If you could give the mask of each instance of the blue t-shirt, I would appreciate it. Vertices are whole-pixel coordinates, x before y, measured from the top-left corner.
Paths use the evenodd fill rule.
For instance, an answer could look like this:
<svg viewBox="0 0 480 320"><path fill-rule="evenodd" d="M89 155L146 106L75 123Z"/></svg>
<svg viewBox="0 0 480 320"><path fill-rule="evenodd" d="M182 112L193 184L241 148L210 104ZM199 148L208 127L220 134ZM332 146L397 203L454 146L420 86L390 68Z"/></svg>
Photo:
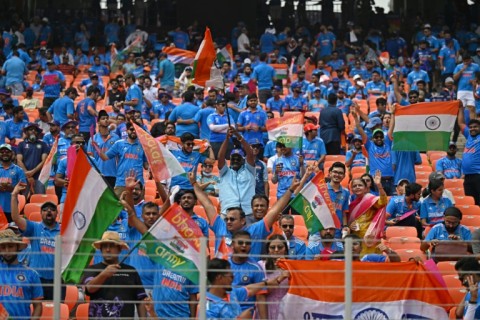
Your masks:
<svg viewBox="0 0 480 320"><path fill-rule="evenodd" d="M389 220L396 219L400 217L404 214L412 210L414 210L418 211L420 208L420 203L415 201L412 201L411 207L409 207L405 200L405 196L395 196L390 198L389 202L386 208L386 212L390 215Z"/></svg>
<svg viewBox="0 0 480 320"><path fill-rule="evenodd" d="M194 117L195 122L200 124L200 139L205 139L209 140L211 134L210 129L208 125L207 118L208 120L209 115L215 112L215 108L211 107L207 107L199 110Z"/></svg>
<svg viewBox="0 0 480 320"><path fill-rule="evenodd" d="M336 214L338 218L340 223L343 224L343 213L349 211L349 205L350 193L348 189L341 187L340 191L335 191L331 185L331 183L327 183L327 187L329 194L331 200L334 206ZM341 230L337 229L335 233L335 238L341 238Z"/></svg>
<svg viewBox="0 0 480 320"><path fill-rule="evenodd" d="M422 163L422 160L418 151L392 151L392 164L396 166L394 176L394 183L396 186L401 179L406 179L409 181L416 181L415 169L415 165L418 165Z"/></svg>
<svg viewBox="0 0 480 320"><path fill-rule="evenodd" d="M175 75L175 69L174 65L170 60L166 59L165 59L159 62L159 71L163 71L163 75L160 80L161 87L166 86L172 86L174 85Z"/></svg>
<svg viewBox="0 0 480 320"><path fill-rule="evenodd" d="M161 120L165 120L166 119L166 115L168 112L172 112L176 105L170 102L169 102L165 105L158 101L153 101L152 104L153 113Z"/></svg>
<svg viewBox="0 0 480 320"><path fill-rule="evenodd" d="M63 73L57 70L51 71L47 70L43 75L41 80L46 82L46 83L43 88L44 94L45 97L50 98L57 98L61 95L60 94L62 88L60 82L65 81L65 77L64 77Z"/></svg>
<svg viewBox="0 0 480 320"><path fill-rule="evenodd" d="M280 199L287 190L289 189L293 179L300 179L300 165L298 156L294 155L289 156L282 156L278 157L273 166L274 170L279 163L282 167L282 169L278 176L277 199Z"/></svg>
<svg viewBox="0 0 480 320"><path fill-rule="evenodd" d="M426 219L427 224L434 225L440 223L444 221L444 211L448 208L453 206L453 205L449 198L441 197L439 201L435 202L429 195L422 202L420 206L420 219Z"/></svg>
<svg viewBox="0 0 480 320"><path fill-rule="evenodd" d="M366 165L366 159L362 152L356 154L351 166L351 168L356 167L365 167ZM351 150L348 150L346 154L346 162L350 160L352 158L353 154Z"/></svg>
<svg viewBox="0 0 480 320"><path fill-rule="evenodd" d="M458 81L457 90L460 91L473 91L473 86L470 81L475 79L475 75L479 70L480 72L480 67L476 63L472 63L462 72ZM455 74L457 73L463 68L464 64L460 62L455 68L453 72Z"/></svg>
<svg viewBox="0 0 480 320"><path fill-rule="evenodd" d="M79 132L89 133L92 126L95 128L96 123L95 116L90 114L89 107L96 111L96 104L94 100L88 97L78 102L76 109L79 119Z"/></svg>
<svg viewBox="0 0 480 320"><path fill-rule="evenodd" d="M62 176L62 177L66 177L67 175L67 158L66 156L62 158L59 160L58 165L56 172L54 173ZM63 187L62 188L62 195L59 202L62 203L64 203L66 199L67 188Z"/></svg>
<svg viewBox="0 0 480 320"><path fill-rule="evenodd" d="M4 64L2 68L6 73L6 80L5 85L8 86L17 83L22 83L23 81L24 75L27 71L27 69L24 61L18 57L14 56L13 56L7 60Z"/></svg>
<svg viewBox="0 0 480 320"><path fill-rule="evenodd" d="M305 106L308 106L308 102L306 98L300 95L297 97L292 96L294 95L288 95L285 99L285 107L286 111L287 109L291 111L303 111Z"/></svg>
<svg viewBox="0 0 480 320"><path fill-rule="evenodd" d="M275 43L277 42L277 38L274 34L266 32L260 37L260 51L263 53L269 53L274 51L275 47Z"/></svg>
<svg viewBox="0 0 480 320"><path fill-rule="evenodd" d="M365 87L367 90L368 91L372 91L374 92L370 94L377 95L381 95L386 93L386 88L385 83L384 83L381 81L376 82L372 81L368 81Z"/></svg>
<svg viewBox="0 0 480 320"><path fill-rule="evenodd" d="M452 74L456 66L456 53L454 48L444 47L440 50L439 55L439 57L442 57L443 61L444 70L441 70L442 74Z"/></svg>
<svg viewBox="0 0 480 320"><path fill-rule="evenodd" d="M347 98L343 98L345 99L338 99L337 102L337 108L339 108L344 114L348 115L350 112L350 107L351 107L353 103L351 99Z"/></svg>
<svg viewBox="0 0 480 320"><path fill-rule="evenodd" d="M309 100L308 105L308 111L313 112L321 112L328 104L328 102L324 99L323 98L317 99L313 98Z"/></svg>
<svg viewBox="0 0 480 320"><path fill-rule="evenodd" d="M189 102L185 102L175 108L174 108L169 117L169 121L173 122L177 122L178 119L187 120L194 119L195 116L199 109L197 106ZM188 132L194 135L195 138L199 137L199 131L198 124L194 122L195 123L189 124L176 124L176 136L180 137L183 133Z"/></svg>
<svg viewBox="0 0 480 320"><path fill-rule="evenodd" d="M228 124L227 115L225 112L222 116L216 112L212 112L214 113L209 114L207 118L207 125L221 125ZM211 131L210 133L210 137L209 141L212 142L223 142L226 138L226 133ZM235 124L234 118L230 115L230 123L233 127Z"/></svg>
<svg viewBox="0 0 480 320"><path fill-rule="evenodd" d="M465 175L470 174L480 174L480 133L474 137L471 136L468 127L466 127L463 132L463 133L467 140L466 141L464 150L462 158L462 170Z"/></svg>
<svg viewBox="0 0 480 320"><path fill-rule="evenodd" d="M104 140L100 133L96 133L93 137L91 137L88 143L87 150L94 158L97 166L103 176L108 177L116 177L117 165L115 158L105 161L102 160L95 149L92 144L92 139L96 142L100 150L105 153L113 146L116 141L120 140L119 136L112 132Z"/></svg>
<svg viewBox="0 0 480 320"><path fill-rule="evenodd" d="M268 65L264 62L261 62L259 65L254 68L252 77L257 80L257 85L259 90L268 90L272 88L273 86L273 79L275 76L275 70L272 66Z"/></svg>
<svg viewBox="0 0 480 320"><path fill-rule="evenodd" d="M0 144L4 144L5 143L5 139L7 136L7 138L11 139L12 137L10 133L10 129L9 128L3 120L1 123L0 121Z"/></svg>
<svg viewBox="0 0 480 320"><path fill-rule="evenodd" d="M261 266L255 261L251 259L239 264L235 263L230 257L229 260L231 266L231 270L233 274L233 279L232 286L237 288L246 286L250 284L262 282L266 277L265 273ZM256 299L256 295L248 298L246 302L240 304L242 311L254 307Z"/></svg>
<svg viewBox="0 0 480 320"><path fill-rule="evenodd" d="M416 90L417 88L416 83L421 80L426 81L424 82L429 83L430 81L427 71L421 70L416 71L414 70L410 72L407 77L407 82L410 86L410 90Z"/></svg>
<svg viewBox="0 0 480 320"><path fill-rule="evenodd" d="M227 294L227 298L223 299L208 292L206 298L206 314L207 318L211 320L224 319L237 319L240 314L241 314L242 310L240 303L247 301L248 297L248 290L244 287L237 287L239 288L234 288Z"/></svg>
<svg viewBox="0 0 480 320"><path fill-rule="evenodd" d="M326 154L325 144L321 138L315 138L310 141L308 139L304 138L303 140L302 149L304 160L309 161L315 160L319 160L322 155L326 155L327 153Z"/></svg>
<svg viewBox="0 0 480 320"><path fill-rule="evenodd" d="M237 124L244 127L246 126L250 126L250 129L246 129L242 134L245 140L257 139L262 142L263 140L263 133L259 130L255 131L251 129L252 127L258 129L266 126L267 117L266 113L262 110L258 110L258 109L253 112L249 109L240 113L240 116L238 117Z"/></svg>
<svg viewBox="0 0 480 320"><path fill-rule="evenodd" d="M0 261L0 282L2 285L2 293L0 296L0 302L9 314L9 319L30 319L31 315L31 311L30 306L31 300L41 300L43 297L43 291L38 273L35 271L21 264L11 265L5 264Z"/></svg>
<svg viewBox="0 0 480 320"><path fill-rule="evenodd" d="M0 183L2 184L7 183L14 187L20 182L26 183L26 177L24 171L18 166L12 163L6 170L3 166L0 166ZM0 206L3 212L11 213L11 192L7 191L0 191Z"/></svg>
<svg viewBox="0 0 480 320"><path fill-rule="evenodd" d="M368 254L364 256L363 256L360 261L363 262L370 262L381 263L386 262L387 258L386 256L379 254Z"/></svg>
<svg viewBox="0 0 480 320"><path fill-rule="evenodd" d="M130 170L135 170L136 178L144 185L143 168L143 164L147 162L146 156L142 146L138 140L132 143L122 139L115 142L111 148L104 154L110 159L117 158L117 167L116 182L115 186L125 186L125 178Z"/></svg>
<svg viewBox="0 0 480 320"><path fill-rule="evenodd" d="M268 99L266 103L267 110L274 111L281 113L285 107L285 102L280 96L278 100L277 100L273 97L272 97Z"/></svg>
<svg viewBox="0 0 480 320"><path fill-rule="evenodd" d="M200 153L196 151L187 154L182 150L172 150L171 152L175 158L176 158L187 174L191 171L198 166L198 164L204 163L207 157ZM178 175L171 178L171 187L178 185L182 189L193 189L193 187L188 179L183 175Z"/></svg>
<svg viewBox="0 0 480 320"><path fill-rule="evenodd" d="M54 101L54 103L48 108L48 112L53 115L54 120L59 122L61 127L62 126L69 121L68 115L73 115L75 110L74 107L74 101L70 98L68 96L64 96L64 97L58 99Z"/></svg>
<svg viewBox="0 0 480 320"><path fill-rule="evenodd" d="M148 289L153 289L155 273L158 265L148 256L146 244L142 240L130 255L129 258L128 263L136 269L142 281L142 284ZM142 239L142 234L138 230L127 225L126 239L130 242L132 246Z"/></svg>
<svg viewBox="0 0 480 320"><path fill-rule="evenodd" d="M5 123L8 128L9 133L10 131L10 136L13 138L22 138L23 136L23 130L29 122L25 120L23 120L19 122L15 122L12 117L12 119L8 119Z"/></svg>
<svg viewBox="0 0 480 320"><path fill-rule="evenodd" d="M314 260L315 256L321 254L322 252L325 248L321 240L316 240L318 241L309 241L309 243L307 247L305 256L305 260ZM334 242L330 245L332 246L328 249L332 252L336 252L339 251L343 252L344 248L343 249L343 244L340 242Z"/></svg>
<svg viewBox="0 0 480 320"><path fill-rule="evenodd" d="M158 317L163 319L180 318L190 318L189 300L191 295L197 294L199 291L198 286L191 282L189 279L184 276L171 271L159 265L158 265L155 273L154 280L153 299L156 303L154 305L155 311ZM169 303L174 301L177 303ZM167 303L160 303L162 302L169 302Z"/></svg>
<svg viewBox="0 0 480 320"><path fill-rule="evenodd" d="M304 242L300 239L299 239L292 235L292 236L289 241L288 239L289 246L288 253L288 258L294 260L301 260L303 259L306 252L306 247L305 242Z"/></svg>
<svg viewBox="0 0 480 320"><path fill-rule="evenodd" d="M127 111L131 108L141 112L142 111L143 99L143 95L142 91L137 84L133 84L128 88L126 96L125 101L131 101L135 99L139 99L136 105L132 107L133 106L125 106L125 111Z"/></svg>
<svg viewBox="0 0 480 320"><path fill-rule="evenodd" d="M322 58L326 56L330 56L332 53L334 44L336 39L335 35L331 32L327 32L325 33L320 33L317 37L316 41L317 40L320 51L319 53L319 57Z"/></svg>
<svg viewBox="0 0 480 320"><path fill-rule="evenodd" d="M462 175L462 160L457 158L451 159L447 157L443 157L437 161L435 171L439 171L443 173L446 179L457 179L461 177Z"/></svg>
<svg viewBox="0 0 480 320"><path fill-rule="evenodd" d="M448 231L447 231L444 223L439 223L432 227L431 229L425 238L425 241L430 241L435 239L438 240L449 240L449 235ZM468 227L465 226L460 224L456 228L453 234L459 236L461 241L471 241L472 237L471 232Z"/></svg>
<svg viewBox="0 0 480 320"><path fill-rule="evenodd" d="M27 220L26 228L23 233L23 236L30 237L31 251L35 258L30 259L30 267L38 272L39 276L42 278L52 280L54 275L54 262L55 240L55 236L60 233L60 224L57 223L53 229L50 229L43 224L43 222L34 222Z"/></svg>
<svg viewBox="0 0 480 320"><path fill-rule="evenodd" d="M385 135L384 144L381 146L377 146L376 144L369 140L364 144L368 152L370 164L370 174L375 175L376 170L380 170L383 177L393 177L394 175L392 166L391 143L392 143L389 137Z"/></svg>

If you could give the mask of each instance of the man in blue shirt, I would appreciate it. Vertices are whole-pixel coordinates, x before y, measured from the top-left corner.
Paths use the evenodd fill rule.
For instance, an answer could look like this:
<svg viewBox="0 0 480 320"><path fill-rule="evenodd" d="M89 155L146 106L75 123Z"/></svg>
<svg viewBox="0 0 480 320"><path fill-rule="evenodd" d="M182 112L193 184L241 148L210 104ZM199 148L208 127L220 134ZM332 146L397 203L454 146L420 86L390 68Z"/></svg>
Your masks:
<svg viewBox="0 0 480 320"><path fill-rule="evenodd" d="M12 147L7 144L2 144L0 147L0 160L1 164L0 169L0 206L2 209L8 222L12 222L11 211L11 193L15 186L20 182L26 184L26 177L24 171L18 166L13 163L13 154Z"/></svg>
<svg viewBox="0 0 480 320"><path fill-rule="evenodd" d="M7 88L11 91L13 95L21 95L24 90L23 83L24 75L29 73L24 61L19 58L19 52L16 50L14 50L12 55L4 64L2 68L2 74L6 76L6 80L5 84Z"/></svg>
<svg viewBox="0 0 480 320"><path fill-rule="evenodd" d="M0 231L0 283L2 283L2 295L0 295L0 302L8 313L8 317L19 319L41 318L42 310L42 306L43 292L38 274L33 270L25 266L19 261L18 256L20 252L27 248L27 244L10 229ZM30 305L32 302L32 310Z"/></svg>
<svg viewBox="0 0 480 320"><path fill-rule="evenodd" d="M232 127L235 123L233 117L226 113L227 101L225 100L218 100L215 105L215 112L211 113L207 118L207 124L210 130L210 137L209 141L213 152L216 159L221 145L227 138L227 132L230 124ZM227 147L226 155L229 155L231 152L233 147L230 143Z"/></svg>
<svg viewBox="0 0 480 320"><path fill-rule="evenodd" d="M269 111L275 111L279 113L283 113L283 109L285 108L285 102L283 98L282 99L281 94L283 94L282 89L280 86L274 86L272 90L272 97L267 100L266 105L266 110Z"/></svg>
<svg viewBox="0 0 480 320"><path fill-rule="evenodd" d="M20 139L23 138L23 130L29 122L24 118L25 113L23 107L19 106L20 107L14 107L13 110L13 118L7 120L5 123L8 128L11 137L16 139Z"/></svg>
<svg viewBox="0 0 480 320"><path fill-rule="evenodd" d="M159 72L157 76L157 80L159 80L161 87L165 89L169 94L173 94L175 75L175 70L174 65L168 58L166 53L162 52L159 55Z"/></svg>
<svg viewBox="0 0 480 320"><path fill-rule="evenodd" d="M322 110L320 120L320 136L324 142L326 148L327 154L332 155L336 155L340 154L341 148L341 135L345 129L345 122L343 116L342 111L336 107L338 96L334 93L330 93L327 98L328 106Z"/></svg>
<svg viewBox="0 0 480 320"><path fill-rule="evenodd" d="M262 110L257 108L258 103L257 94L249 94L247 99L248 109L242 112L238 118L237 125L238 131L243 132L243 138L247 141L251 139L257 139L263 142L263 132L266 132L266 123L267 117L266 113ZM262 155L264 150L261 150Z"/></svg>
<svg viewBox="0 0 480 320"><path fill-rule="evenodd" d="M200 125L200 139L204 139L209 141L211 132L209 126L207 122L209 115L215 112L215 100L208 98L203 109L198 110L194 117L194 121L198 124Z"/></svg>
<svg viewBox="0 0 480 320"><path fill-rule="evenodd" d="M96 102L100 94L100 89L90 86L87 90L87 97L79 102L76 108L76 114L79 121L79 133L83 135L85 139L85 141L89 141L90 137L91 131L95 131L95 119L98 115L96 108Z"/></svg>
<svg viewBox="0 0 480 320"><path fill-rule="evenodd" d="M365 167L366 165L366 159L364 155L363 154L363 141L361 136L360 135L356 135L352 138L352 142L353 148L347 151L346 155L345 164L348 168L359 167Z"/></svg>
<svg viewBox="0 0 480 320"><path fill-rule="evenodd" d="M74 100L78 97L78 93L76 89L72 87L67 89L64 96L54 101L52 105L48 108L47 112L47 116L54 121L58 121L61 127L70 120L73 120L75 115L74 114L75 110L74 105Z"/></svg>
<svg viewBox="0 0 480 320"><path fill-rule="evenodd" d="M438 160L436 163L435 171L440 172L444 175L446 179L456 179L463 178L462 165L462 159L456 158L457 148L456 144L454 142L450 142L448 151L446 156Z"/></svg>
<svg viewBox="0 0 480 320"><path fill-rule="evenodd" d="M285 108L284 108L283 112L288 111L307 111L308 101L303 97L302 92L302 84L297 82L298 83L293 83L291 86L292 94L287 96L285 99Z"/></svg>
<svg viewBox="0 0 480 320"><path fill-rule="evenodd" d="M386 210L388 217L386 223L387 226L412 226L417 228L418 234L421 238L423 230L421 223L416 219L419 215L420 205L419 201L421 197L422 186L417 183L410 183L405 186L405 194L392 197L389 201ZM413 210L417 211L411 215L401 220L398 219L406 213Z"/></svg>
<svg viewBox="0 0 480 320"><path fill-rule="evenodd" d="M261 53L259 57L260 64L254 68L253 73L253 78L256 82L258 87L258 96L260 103L266 103L268 99L272 96L271 88L273 87L275 79L275 72L274 68L266 63L267 57L267 53Z"/></svg>
<svg viewBox="0 0 480 320"><path fill-rule="evenodd" d="M376 70L375 69L372 73L372 80L367 82L366 84L366 88L367 92L370 96L382 96L386 94L386 88L385 83L381 80L381 76L380 73Z"/></svg>
<svg viewBox="0 0 480 320"><path fill-rule="evenodd" d="M337 229L333 228L322 229L320 232L320 237L314 240L310 240L306 250L305 256L305 260L330 260L330 257L333 253L344 250L343 245L340 241L336 241L334 237Z"/></svg>
<svg viewBox="0 0 480 320"><path fill-rule="evenodd" d="M149 101L152 105L152 111L154 115L154 118L162 120L166 120L168 116L173 110L176 106L175 104L174 104L170 101L171 97L170 95L164 92L159 92L158 95L158 100L151 101L145 100L148 106Z"/></svg>
<svg viewBox="0 0 480 320"><path fill-rule="evenodd" d="M459 110L458 116L457 118L460 129L466 138L466 142L462 160L462 170L465 177L464 180L464 185L465 195L474 197L476 205L480 205L480 188L478 187L480 184L480 120L475 119L475 108L472 106L468 106L470 111L471 119L468 128L465 122L463 106Z"/></svg>
<svg viewBox="0 0 480 320"><path fill-rule="evenodd" d="M173 109L170 115L168 120L176 124L176 136L180 137L185 133L191 133L195 138L199 138L199 130L198 126L195 122L194 118L196 114L200 109L194 104L194 92L190 91L186 91L183 95L184 102L180 105Z"/></svg>
<svg viewBox="0 0 480 320"><path fill-rule="evenodd" d="M47 63L47 69L43 75L41 83L41 88L44 92L43 107L50 107L55 100L59 98L61 90L65 87L66 83L65 81L65 77L62 72L57 70L53 60L47 60L46 65Z"/></svg>
<svg viewBox="0 0 480 320"><path fill-rule="evenodd" d="M15 186L12 192L11 202L12 218L25 237L30 237L31 251L35 258L30 260L30 267L38 272L42 283L45 300L53 300L54 257L55 245L55 236L60 233L60 225L57 221L57 205L51 202L47 202L41 205L40 210L42 221L38 222L30 221L20 216L18 206L18 195L26 189L26 184L20 183Z"/></svg>
<svg viewBox="0 0 480 320"><path fill-rule="evenodd" d="M346 175L346 167L343 163L339 162L334 162L329 170L330 180L327 184L327 188L329 193L330 198L335 208L335 212L342 226L345 227L348 225L348 220L347 218L349 210L349 205L350 193L347 189L342 187L341 182L345 179ZM335 237L340 240L341 237L341 229L336 229L335 233Z"/></svg>
<svg viewBox="0 0 480 320"><path fill-rule="evenodd" d="M132 73L125 75L125 84L127 88L127 92L125 100L121 103L124 107L126 112L127 110L134 109L137 111L142 111L143 99L143 93L139 86L135 84L135 77Z"/></svg>
<svg viewBox="0 0 480 320"><path fill-rule="evenodd" d="M458 273L458 278L461 284L467 289L467 293L464 299L457 309L455 315L457 319L466 319L468 318L464 318L465 314L469 312L473 307L473 313L469 319L480 319L480 307L477 301L478 299L478 284L480 281L480 265L476 256L467 256L469 257L464 257L457 261L455 265L455 269Z"/></svg>
<svg viewBox="0 0 480 320"><path fill-rule="evenodd" d="M475 106L475 102L473 93L474 89L474 85L476 77L476 73L480 71L480 66L472 62L471 56L467 53L462 56L462 63L458 64L455 68L453 72L453 80L458 81L457 90L457 97L462 103L464 107Z"/></svg>
<svg viewBox="0 0 480 320"><path fill-rule="evenodd" d="M416 85L418 81L423 80L427 85L427 89L430 82L430 78L427 72L425 71L420 69L420 62L418 59L413 61L413 69L407 76L407 82L410 87L410 90L416 90L417 86Z"/></svg>
<svg viewBox="0 0 480 320"><path fill-rule="evenodd" d="M294 230L295 226L295 221L292 215L285 214L281 217L278 222L280 227L282 230L287 240L289 245L288 252L288 258L295 260L302 260L304 257L306 251L306 247L305 242L293 235Z"/></svg>
<svg viewBox="0 0 480 320"><path fill-rule="evenodd" d="M273 173L272 181L273 185L278 183L277 194L277 199L280 199L289 189L292 182L297 179L301 179L305 173L305 166L303 156L298 156L292 153L292 148L288 148L284 145L277 141L277 146L282 147L282 155L277 158L273 165L274 175Z"/></svg>
<svg viewBox="0 0 480 320"><path fill-rule="evenodd" d="M305 161L313 161L317 162L319 168L323 169L326 153L325 145L322 139L318 138L318 126L311 123L307 123L304 127L305 138L303 139L301 153L303 156Z"/></svg>

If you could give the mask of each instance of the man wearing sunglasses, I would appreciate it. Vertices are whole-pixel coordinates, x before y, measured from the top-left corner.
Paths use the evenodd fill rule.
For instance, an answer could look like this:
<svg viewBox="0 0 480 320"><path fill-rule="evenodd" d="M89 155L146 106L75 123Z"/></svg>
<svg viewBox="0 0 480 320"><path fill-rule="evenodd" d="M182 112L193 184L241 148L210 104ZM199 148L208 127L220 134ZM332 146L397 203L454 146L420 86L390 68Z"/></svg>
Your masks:
<svg viewBox="0 0 480 320"><path fill-rule="evenodd" d="M458 273L459 280L464 287L466 287L468 292L462 302L457 306L456 313L456 319L480 319L480 308L478 302L478 283L480 280L480 265L476 257L464 257L455 263L455 269Z"/></svg>
<svg viewBox="0 0 480 320"><path fill-rule="evenodd" d="M288 253L288 258L290 259L299 260L303 259L306 251L306 245L302 240L298 238L293 235L295 224L294 216L290 215L283 215L279 220L279 224L289 244Z"/></svg>
<svg viewBox="0 0 480 320"><path fill-rule="evenodd" d="M394 92L396 101L402 106L407 106L409 105L418 103L419 97L419 93L418 91L413 89L409 91L408 96L408 100L403 97L402 92L399 87L399 82L396 76L392 75L390 79L390 80L393 85Z"/></svg>

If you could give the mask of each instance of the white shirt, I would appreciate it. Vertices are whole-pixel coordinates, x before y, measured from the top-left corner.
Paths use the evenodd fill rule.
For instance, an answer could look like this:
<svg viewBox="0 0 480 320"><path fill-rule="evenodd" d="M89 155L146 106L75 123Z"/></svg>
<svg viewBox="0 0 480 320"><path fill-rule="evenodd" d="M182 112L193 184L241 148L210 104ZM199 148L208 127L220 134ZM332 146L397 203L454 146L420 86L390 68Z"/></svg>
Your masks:
<svg viewBox="0 0 480 320"><path fill-rule="evenodd" d="M245 33L242 33L238 38L237 40L238 52L245 52L249 53L251 51L248 49L246 49L245 45L251 46L250 45L249 39Z"/></svg>

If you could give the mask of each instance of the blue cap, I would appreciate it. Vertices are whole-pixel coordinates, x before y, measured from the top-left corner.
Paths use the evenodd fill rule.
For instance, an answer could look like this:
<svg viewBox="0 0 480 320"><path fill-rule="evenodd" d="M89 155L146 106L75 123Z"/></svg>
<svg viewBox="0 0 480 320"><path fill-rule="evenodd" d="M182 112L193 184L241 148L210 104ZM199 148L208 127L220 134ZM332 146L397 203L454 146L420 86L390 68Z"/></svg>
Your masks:
<svg viewBox="0 0 480 320"><path fill-rule="evenodd" d="M362 136L357 134L358 135L354 135L353 139L352 137L352 142L356 140L363 141Z"/></svg>
<svg viewBox="0 0 480 320"><path fill-rule="evenodd" d="M338 83L340 81L339 78L336 77L332 79L331 82L334 83Z"/></svg>
<svg viewBox="0 0 480 320"><path fill-rule="evenodd" d="M11 93L5 89L1 88L3 89L0 89L0 95L4 95L9 96L11 95Z"/></svg>
<svg viewBox="0 0 480 320"><path fill-rule="evenodd" d="M68 121L61 126L62 131L67 125L72 125L77 126L78 124L78 122L74 120L70 120Z"/></svg>
<svg viewBox="0 0 480 320"><path fill-rule="evenodd" d="M382 124L382 120L378 117L371 117L373 118L369 119L369 123L366 126L366 128L371 129L377 125L378 125Z"/></svg>
<svg viewBox="0 0 480 320"><path fill-rule="evenodd" d="M280 86L275 86L274 85L273 90L280 91L281 93L282 89Z"/></svg>
<svg viewBox="0 0 480 320"><path fill-rule="evenodd" d="M245 154L243 150L241 149L233 149L230 155L231 158L234 155L240 155L242 158L245 157Z"/></svg>
<svg viewBox="0 0 480 320"><path fill-rule="evenodd" d="M261 141L257 138L252 138L248 140L248 144L253 145L263 145Z"/></svg>
<svg viewBox="0 0 480 320"><path fill-rule="evenodd" d="M302 84L297 82L293 83L291 86L292 91L293 89L302 88Z"/></svg>

